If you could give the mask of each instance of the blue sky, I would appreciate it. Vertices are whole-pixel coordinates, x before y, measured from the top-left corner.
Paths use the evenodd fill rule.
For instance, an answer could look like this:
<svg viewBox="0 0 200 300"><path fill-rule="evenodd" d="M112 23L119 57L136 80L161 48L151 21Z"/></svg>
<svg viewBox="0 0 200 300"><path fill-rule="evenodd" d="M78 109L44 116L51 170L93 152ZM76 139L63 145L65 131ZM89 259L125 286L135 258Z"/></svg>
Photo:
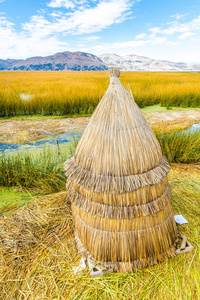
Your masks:
<svg viewBox="0 0 200 300"><path fill-rule="evenodd" d="M200 63L200 0L170 0L166 1L154 0L64 0L0 0L0 59L13 58L25 58L35 56L45 56L64 51L84 51L98 55L105 53L114 53L120 55L136 54L157 59L176 61L182 61L190 63Z"/></svg>

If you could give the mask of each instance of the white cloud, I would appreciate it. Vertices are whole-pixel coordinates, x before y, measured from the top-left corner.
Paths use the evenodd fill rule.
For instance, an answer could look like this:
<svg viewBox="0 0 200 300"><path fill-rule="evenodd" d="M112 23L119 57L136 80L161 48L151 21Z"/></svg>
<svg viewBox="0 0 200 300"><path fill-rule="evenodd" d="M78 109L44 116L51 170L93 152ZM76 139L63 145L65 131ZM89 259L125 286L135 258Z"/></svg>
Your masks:
<svg viewBox="0 0 200 300"><path fill-rule="evenodd" d="M154 28L150 28L149 30L152 34L153 35L158 34L156 33L160 33L160 28L158 27L152 27Z"/></svg>
<svg viewBox="0 0 200 300"><path fill-rule="evenodd" d="M88 0L51 0L47 5L48 7L57 8L75 9L77 9L77 7L81 7L82 5L87 4ZM95 2L98 0L93 0L93 2Z"/></svg>
<svg viewBox="0 0 200 300"><path fill-rule="evenodd" d="M130 8L129 1L120 0L116 1L117 0L112 0L110 1L103 1L99 3L96 7L87 9L84 11L76 11L71 18L67 20L63 20L62 25L63 29L68 26L68 30L72 30L73 33L78 34L97 32L101 30L110 26L115 23L119 23L125 20L127 10Z"/></svg>
<svg viewBox="0 0 200 300"><path fill-rule="evenodd" d="M39 34L41 32L29 35L24 31L20 33L17 33L14 28L14 24L6 19L6 18L1 16L0 19L0 58L4 59L9 58L23 58L33 56L44 56L50 54L49 52L50 50L52 54L57 52L66 50L68 44L60 41L54 36L47 36L45 37Z"/></svg>
<svg viewBox="0 0 200 300"><path fill-rule="evenodd" d="M178 21L169 22L167 27L163 29L164 28L157 27L151 28L148 30L155 34L171 35L175 34L176 33L183 33L196 31L200 31L200 16L199 16L188 22L182 22L182 23Z"/></svg>
<svg viewBox="0 0 200 300"><path fill-rule="evenodd" d="M92 4L84 0L80 1L76 0L69 1L65 0L51 0L47 5L51 7L56 8L63 6L66 8L73 8L72 10L65 12L59 10L49 13L47 17L45 16L44 11L32 16L29 22L22 24L22 31L18 33L15 29L15 24L8 21L5 17L1 17L0 30L0 57L5 58L9 57L14 58L19 58L28 57L36 55L47 55L56 52L66 50L68 43L61 41L61 38L67 35L88 34L98 32L114 24L120 23L129 18L130 9L135 2L139 0L132 1L128 0L93 0ZM86 38L89 42L96 40L100 37L93 36ZM83 5L85 2L85 8L83 11Z"/></svg>
<svg viewBox="0 0 200 300"><path fill-rule="evenodd" d="M124 42L110 43L104 43L96 45L92 47L82 47L81 51L91 51L91 49L96 51L98 54L107 53L111 52L111 53L115 52L119 52L120 49L131 49L131 48L135 50L136 49L143 46L154 45L164 45L175 44L174 42L168 41L166 37L153 37L155 38L150 38L143 40L132 40Z"/></svg>
<svg viewBox="0 0 200 300"><path fill-rule="evenodd" d="M31 19L31 21L24 24L23 27L24 31L26 32L27 36L31 36L44 37L48 36L51 34L52 34L51 22L50 22L43 17L45 16L32 16Z"/></svg>
<svg viewBox="0 0 200 300"><path fill-rule="evenodd" d="M70 8L74 8L75 6L75 5L72 1L68 0L52 0L46 5L53 8L58 8L65 7L66 9Z"/></svg>
<svg viewBox="0 0 200 300"><path fill-rule="evenodd" d="M55 12L49 14L49 16L53 17L54 18L58 18L64 15L63 14L62 12L57 12L53 11Z"/></svg>
<svg viewBox="0 0 200 300"><path fill-rule="evenodd" d="M134 3L134 1L126 0L101 0L95 6L91 6L83 10L82 7L78 7L77 9L70 13L59 15L57 18L55 14L52 16L55 18L52 22L45 20L45 18L41 16L32 16L30 22L25 23L23 27L24 30L28 30L34 33L36 28L40 30L40 33L44 32L43 35L47 32L48 34L52 33L59 33L78 34L91 33L98 32L114 24L120 23L127 19L131 7ZM57 5L60 0L54 0L57 1Z"/></svg>
<svg viewBox="0 0 200 300"><path fill-rule="evenodd" d="M146 35L145 33L141 33L141 34L136 35L135 39L143 39L147 36Z"/></svg>
<svg viewBox="0 0 200 300"><path fill-rule="evenodd" d="M172 14L171 18L176 18L174 19L178 20L186 16L186 14L183 14L177 13L173 15Z"/></svg>
<svg viewBox="0 0 200 300"><path fill-rule="evenodd" d="M191 32L186 32L184 33L179 36L178 35L178 39L183 40L187 38L195 35L195 33Z"/></svg>
<svg viewBox="0 0 200 300"><path fill-rule="evenodd" d="M200 39L197 38L200 36L200 16L198 17L186 22L180 21L175 21L167 23L164 27L153 27L148 29L146 33L144 32L137 35L135 37L133 40L126 41L122 41L117 43L102 43L89 48L87 45L80 50L85 51L92 51L99 54L104 53L115 53L120 54L135 53L138 51L144 55L149 56L148 51L153 48L159 59L170 59L176 61L193 61L193 55L197 55L195 56L198 57L197 63L200 59L198 52L200 45ZM186 39L190 39L190 43L183 41ZM146 49L146 53L144 54L144 49ZM192 38L197 35L196 39ZM195 49L192 45L196 45Z"/></svg>
<svg viewBox="0 0 200 300"><path fill-rule="evenodd" d="M89 41L95 41L101 38L99 37L101 36L90 36L82 38L82 40Z"/></svg>

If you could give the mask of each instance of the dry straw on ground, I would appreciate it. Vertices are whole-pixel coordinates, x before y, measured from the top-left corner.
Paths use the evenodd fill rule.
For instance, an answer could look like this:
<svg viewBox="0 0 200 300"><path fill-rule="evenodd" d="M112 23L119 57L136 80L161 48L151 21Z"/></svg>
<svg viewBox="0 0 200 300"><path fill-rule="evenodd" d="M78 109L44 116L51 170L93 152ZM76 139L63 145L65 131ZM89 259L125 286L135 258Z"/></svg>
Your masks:
<svg viewBox="0 0 200 300"><path fill-rule="evenodd" d="M107 91L97 107L76 149L74 156L66 162L65 167L68 183L69 194L71 198L75 227L76 240L79 252L99 262L110 270L121 272L129 272L137 268L141 269L153 265L173 256L175 252L175 244L177 237L177 230L170 201L171 193L167 180L167 175L169 171L169 166L162 154L160 146L155 136L134 100L130 92L121 85L119 78L120 72L116 70L109 70L110 84Z"/></svg>
<svg viewBox="0 0 200 300"><path fill-rule="evenodd" d="M0 219L0 300L37 300L46 299L50 300L103 299L120 299L124 300L131 299L153 299L186 300L197 299L200 292L199 277L200 260L199 251L200 240L199 231L200 200L199 193L200 179L199 175L200 167L189 165L174 165L170 173L170 183L172 187L172 204L176 214L183 214L190 224L181 225L181 230L188 238L195 248L193 252L180 255L161 264L143 270L127 274L113 273L97 278L91 278L88 267L79 277L73 272L73 267L78 266L80 259L76 249L73 231L72 214L66 191L40 198L5 216Z"/></svg>

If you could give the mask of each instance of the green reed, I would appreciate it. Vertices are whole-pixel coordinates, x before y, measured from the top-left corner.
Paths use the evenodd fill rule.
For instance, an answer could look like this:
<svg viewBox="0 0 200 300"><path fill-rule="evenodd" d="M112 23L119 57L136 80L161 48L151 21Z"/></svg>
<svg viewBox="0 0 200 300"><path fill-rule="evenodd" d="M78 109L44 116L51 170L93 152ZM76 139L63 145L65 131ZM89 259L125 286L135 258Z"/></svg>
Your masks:
<svg viewBox="0 0 200 300"><path fill-rule="evenodd" d="M26 188L31 188L39 190L42 192L48 193L55 192L64 188L64 184L66 179L64 175L63 162L67 159L68 155L63 153L59 155L54 151L50 148L48 148L38 152L32 153L32 151L20 151L16 153L9 154L2 154L0 158L0 186L22 186Z"/></svg>
<svg viewBox="0 0 200 300"><path fill-rule="evenodd" d="M200 132L194 131L196 132L186 132L184 131L180 132L177 128L176 131L170 132L163 132L162 130L156 129L155 132L157 138L161 146L162 152L167 158L168 162L187 163L196 163L200 162Z"/></svg>
<svg viewBox="0 0 200 300"><path fill-rule="evenodd" d="M59 156L54 147L45 148L39 151L24 151L14 152L11 154L6 154L2 153L0 157L0 186L18 186L20 185L27 188L36 188L46 193L56 192L65 187L66 178L64 174L63 165L66 160L73 155L77 144L77 139L67 145L61 148L61 153ZM196 163L200 162L200 132L193 133L185 132L179 132L178 130L171 132L165 132L160 129L153 129L160 143L163 153L167 158L169 162L188 163Z"/></svg>

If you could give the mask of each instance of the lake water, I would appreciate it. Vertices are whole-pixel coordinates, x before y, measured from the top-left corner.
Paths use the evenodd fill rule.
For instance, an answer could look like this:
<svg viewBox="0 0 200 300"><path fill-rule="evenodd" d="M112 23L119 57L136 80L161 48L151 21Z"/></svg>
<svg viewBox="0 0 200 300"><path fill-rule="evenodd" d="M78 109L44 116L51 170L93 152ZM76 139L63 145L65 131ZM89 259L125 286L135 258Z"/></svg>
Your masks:
<svg viewBox="0 0 200 300"><path fill-rule="evenodd" d="M1 151L10 150L8 151L17 150L33 150L37 148L40 148L51 145L56 145L56 141L57 139L59 144L64 144L69 142L74 138L79 138L82 136L79 134L75 133L71 132L73 133L69 133L61 134L57 136L52 134L46 133L43 134L48 136L52 135L52 137L48 137L47 139L43 139L38 141L28 143L20 144L14 144L0 143L0 153ZM200 130L200 123L196 124L194 124L188 129L181 132L182 133L186 133L190 132L193 133Z"/></svg>
<svg viewBox="0 0 200 300"><path fill-rule="evenodd" d="M192 127L188 129L183 131L184 132L189 132L194 133L192 132L199 131L200 129L200 123L196 124L194 124L191 126Z"/></svg>
<svg viewBox="0 0 200 300"><path fill-rule="evenodd" d="M41 148L46 146L55 145L56 145L56 141L57 139L59 144L64 144L69 142L74 138L79 138L82 136L76 133L69 133L61 134L57 136L52 134L47 134L49 133L45 134L43 135L51 135L54 137L48 137L47 139L43 139L38 141L21 144L14 144L0 143L0 151L11 150L9 151L16 150L33 150L37 148Z"/></svg>

